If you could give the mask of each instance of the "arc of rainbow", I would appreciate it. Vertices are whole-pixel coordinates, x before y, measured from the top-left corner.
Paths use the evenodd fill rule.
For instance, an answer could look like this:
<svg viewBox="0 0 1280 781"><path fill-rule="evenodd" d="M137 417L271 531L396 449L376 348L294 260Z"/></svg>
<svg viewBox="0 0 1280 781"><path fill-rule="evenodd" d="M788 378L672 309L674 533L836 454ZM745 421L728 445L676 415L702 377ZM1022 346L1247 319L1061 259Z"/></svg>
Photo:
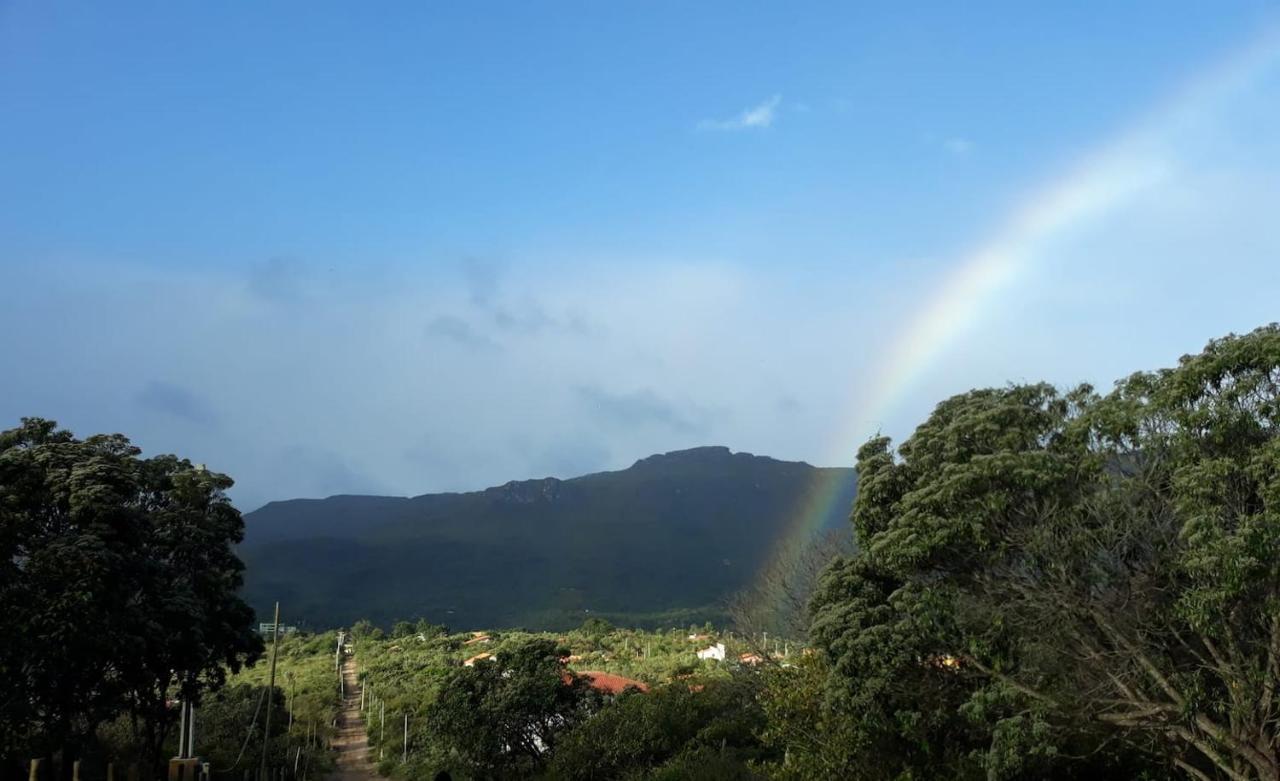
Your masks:
<svg viewBox="0 0 1280 781"><path fill-rule="evenodd" d="M1222 103L1253 85L1280 65L1280 26L1267 31L1194 78L1064 175L1043 185L1026 203L1006 217L987 239L959 258L951 271L902 332L883 352L883 361L872 374L872 389L852 405L857 411L835 440L836 452L828 455L837 463L850 461L858 444L879 427L901 398L924 376L937 357L979 318L991 301L1028 269L1054 240L1116 210L1171 176L1175 170L1166 153L1180 131L1217 112ZM777 565L779 557L793 556L811 540L841 494L841 480L820 475L794 511L767 567Z"/></svg>

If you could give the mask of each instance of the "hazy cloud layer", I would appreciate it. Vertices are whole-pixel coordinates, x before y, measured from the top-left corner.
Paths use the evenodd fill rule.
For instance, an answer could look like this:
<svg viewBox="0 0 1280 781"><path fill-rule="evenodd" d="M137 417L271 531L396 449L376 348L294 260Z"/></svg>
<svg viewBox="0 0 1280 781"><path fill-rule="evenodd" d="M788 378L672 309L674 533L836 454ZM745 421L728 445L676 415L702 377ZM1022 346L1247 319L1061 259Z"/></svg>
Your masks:
<svg viewBox="0 0 1280 781"><path fill-rule="evenodd" d="M139 405L148 410L166 414L190 422L200 424L213 424L217 417L210 405L198 395L187 389L171 383L154 380L147 383L143 389L137 394L136 399Z"/></svg>
<svg viewBox="0 0 1280 781"><path fill-rule="evenodd" d="M609 424L627 428L655 425L684 433L695 433L707 430L705 413L698 409L687 406L683 407L663 398L651 389L647 388L629 392L611 392L595 386L580 386L577 391L585 409L589 414Z"/></svg>

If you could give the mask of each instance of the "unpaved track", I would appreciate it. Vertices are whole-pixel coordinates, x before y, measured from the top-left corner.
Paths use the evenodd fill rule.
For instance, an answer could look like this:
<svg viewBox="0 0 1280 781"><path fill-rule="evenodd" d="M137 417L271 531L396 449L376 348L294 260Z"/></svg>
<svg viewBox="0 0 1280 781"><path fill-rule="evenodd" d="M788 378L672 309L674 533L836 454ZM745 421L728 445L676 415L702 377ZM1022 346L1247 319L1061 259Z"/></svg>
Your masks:
<svg viewBox="0 0 1280 781"><path fill-rule="evenodd" d="M369 757L368 737L360 708L361 696L361 685L358 681L354 657L346 656L342 667L345 695L334 744L338 752L335 773L331 778L335 781L373 781L379 778Z"/></svg>

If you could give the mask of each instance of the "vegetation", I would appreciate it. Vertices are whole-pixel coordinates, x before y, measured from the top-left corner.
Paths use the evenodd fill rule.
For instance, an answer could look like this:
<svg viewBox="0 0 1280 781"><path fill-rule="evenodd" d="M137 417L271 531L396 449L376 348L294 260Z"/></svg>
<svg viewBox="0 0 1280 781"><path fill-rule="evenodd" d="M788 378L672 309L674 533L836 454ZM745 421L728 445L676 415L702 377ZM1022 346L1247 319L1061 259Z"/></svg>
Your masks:
<svg viewBox="0 0 1280 781"><path fill-rule="evenodd" d="M300 775L321 778L333 767L333 755L329 750L341 704L338 672L336 668L336 631L312 635L287 634L280 638L272 721L272 743L268 748L269 766L291 769L297 767ZM265 715L265 705L262 700L269 676L269 662L265 657L255 665L244 669L229 681L234 687L215 695L219 703L239 703L237 712L215 713L207 706L201 710L199 718L204 737L197 744L198 751L219 771L243 771L245 767L258 768L262 753L261 728ZM213 732L215 723L228 738L235 738L230 743ZM251 698L257 701L249 708Z"/></svg>
<svg viewBox="0 0 1280 781"><path fill-rule="evenodd" d="M646 779L1067 779L1104 778L1280 780L1280 325L1214 341L1172 369L1131 375L1107 393L1034 384L970 391L947 400L900 446L878 437L860 449L852 539L832 540L825 551L777 558L758 586L735 601L737 635L702 625L656 631L622 628L594 613L572 631L451 632L430 620L351 624L370 740L382 775L412 781L447 771L455 778ZM9 699L2 728L6 751L82 754L88 746L153 758L166 730L162 695L202 698L207 752L223 768L238 768L253 743L267 676L258 643L247 634L246 613L232 592L240 570L230 551L240 520L220 494L230 481L171 458L143 462L121 437L75 440L44 421L29 421L0 439L0 505L9 553L0 598L24 640L1 650L6 671L21 677L27 697ZM283 639L275 698L285 709L266 749L273 764L321 774L332 764L325 748L338 707L334 635ZM702 659L697 651L724 643L724 661Z"/></svg>
<svg viewBox="0 0 1280 781"><path fill-rule="evenodd" d="M97 435L80 441L51 421L31 418L15 429L0 432L0 615L4 615L7 642L0 644L0 667L8 692L1 702L0 753L8 764L34 757L60 757L65 765L95 750L97 727L126 714L134 747L145 768L155 768L177 715L171 700L195 702L260 653L261 645L251 628L252 612L237 594L243 568L231 547L242 539L242 518L224 496L232 480L170 455L141 459L137 448L121 435Z"/></svg>
<svg viewBox="0 0 1280 781"><path fill-rule="evenodd" d="M854 745L865 747L869 777L1043 777L1175 771L1194 778L1280 778L1277 687L1280 671L1280 327L1270 326L1244 336L1218 340L1172 369L1130 376L1104 396L1085 386L1063 393L1043 384L976 391L947 400L895 453L884 438L869 442L858 455L861 490L853 516L860 549L828 571L814 604L813 639L832 661L828 704L853 716Z"/></svg>
<svg viewBox="0 0 1280 781"><path fill-rule="evenodd" d="M757 698L766 679L736 661L740 654L761 653L761 639L717 632L708 625L657 631L619 629L593 617L576 630L560 633L532 633L519 630L450 634L422 621L407 633L408 622L397 623L401 633L385 634L363 621L353 643L365 686L370 740L384 774L404 778L432 778L441 770L476 778L554 777L559 778L611 778L641 772L669 776L701 751L714 749L715 762L697 761L702 767L748 771L750 762L782 753L766 748L757 735L765 720ZM589 683L598 672L616 675L650 688L648 692L595 690ZM801 649L791 643L769 642L780 662L800 659ZM729 662L699 660L697 651L724 642ZM406 714L409 726L407 745L403 732Z"/></svg>

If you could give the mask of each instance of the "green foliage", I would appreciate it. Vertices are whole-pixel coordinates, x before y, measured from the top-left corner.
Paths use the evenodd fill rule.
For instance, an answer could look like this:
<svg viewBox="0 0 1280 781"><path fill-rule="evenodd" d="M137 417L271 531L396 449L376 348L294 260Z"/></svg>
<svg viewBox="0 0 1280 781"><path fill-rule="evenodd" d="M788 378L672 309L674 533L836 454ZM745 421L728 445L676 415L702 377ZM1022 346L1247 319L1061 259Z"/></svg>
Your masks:
<svg viewBox="0 0 1280 781"><path fill-rule="evenodd" d="M565 735L550 767L550 776L562 779L613 778L651 772L657 777L673 777L701 766L700 777L746 777L747 762L765 757L757 735L764 725L764 715L757 702L760 677L748 671L729 678L694 683L683 679L643 693L623 695L618 701ZM713 769L725 776L707 775Z"/></svg>
<svg viewBox="0 0 1280 781"><path fill-rule="evenodd" d="M745 769L752 762L780 758L782 750L764 747L754 736L763 726L763 714L756 701L762 680L751 668L696 659L696 651L713 642L725 642L731 657L754 648L752 644L705 625L652 632L616 628L602 634L600 624L559 634L510 631L356 641L356 652L371 707L370 739L375 751L382 750L384 772L407 779L429 779L442 769L484 777L536 774L541 764L554 763L545 773L583 778L578 760L595 767L592 747L619 757L615 767L619 774L673 773L685 767L686 755L706 749L717 756L707 767ZM506 670L507 659L527 657L529 648L539 648L539 681L553 682L550 673L558 669L561 682L565 673L602 672L633 678L652 687L662 706L652 711L643 708L648 695L625 694L619 697L591 695L581 718L555 718L548 751L536 760L530 754L501 756L497 765L475 760L485 746L508 742L497 733L525 720L535 708L511 706L511 702L555 703L544 690L534 697L495 694L502 686L491 673ZM663 737L642 722L665 709L672 702L671 712L656 723L674 725L681 713L686 717L677 739ZM633 751L629 759L592 736L598 733L616 733L620 746L653 738L651 749ZM496 654L497 664L477 662L475 668L461 667L463 661L484 652ZM481 699L489 704L483 716L467 715L459 702L475 707ZM409 714L408 761L404 763L403 720ZM441 732L427 716L446 719L455 726ZM384 705L387 716L384 736L378 717ZM799 659L799 649L789 644L793 659ZM559 758L568 752L579 759Z"/></svg>
<svg viewBox="0 0 1280 781"><path fill-rule="evenodd" d="M276 681L277 690L273 698L272 719L273 740L269 752L269 762L274 767L292 767L295 761L312 773L322 775L333 766L332 754L326 749L334 734L334 724L341 707L335 660L336 633L331 632L314 635L294 634L281 636L277 662ZM264 658L230 678L234 691L219 697L225 710L211 712L206 708L201 710L197 720L203 737L198 740L198 749L212 760L216 769L225 771L258 767L261 755L260 729L265 718L266 702L246 704L250 692L260 700L269 678L269 660ZM238 766L233 764L255 711L259 733L250 738L251 747ZM300 746L304 751L299 759L296 753Z"/></svg>
<svg viewBox="0 0 1280 781"><path fill-rule="evenodd" d="M969 392L943 402L895 453L886 438L872 440L859 451L860 493L852 516L860 549L828 569L814 603L812 636L833 662L826 707L854 714L852 742L885 763L863 769L865 777L1016 778L1183 772L1201 777L1274 778L1279 773L1276 689L1280 679L1280 342L1280 327L1214 341L1200 355L1184 357L1176 368L1132 375L1103 397L1085 386L1063 393L1041 384Z"/></svg>
<svg viewBox="0 0 1280 781"><path fill-rule="evenodd" d="M174 714L165 702L172 697L195 702L262 650L251 628L252 612L237 595L243 568L232 547L242 539L243 522L224 494L233 481L170 455L140 459L139 450L121 435L98 435L80 441L50 421L24 418L21 427L0 433L0 610L15 641L0 645L0 667L10 688L23 696L5 698L0 726L0 752L7 756L47 755L60 750L65 759L83 755L100 724L126 712L143 760L153 767Z"/></svg>
<svg viewBox="0 0 1280 781"><path fill-rule="evenodd" d="M824 698L831 669L823 654L804 653L788 666L769 666L762 671L763 680L758 698L765 722L760 732L763 744L777 753L785 753L786 761L765 767L771 777L796 781L814 779L867 777L869 769L883 763L883 758L870 751L872 747L862 737L856 719Z"/></svg>
<svg viewBox="0 0 1280 781"><path fill-rule="evenodd" d="M601 696L590 688L585 680L565 672L559 658L565 653L549 640L531 639L506 645L500 656L446 672L434 702L425 709L424 720L426 730L461 768L474 775L506 778L531 775L541 770L558 742L559 735L589 717L601 704Z"/></svg>
<svg viewBox="0 0 1280 781"><path fill-rule="evenodd" d="M602 638L614 629L613 625L601 618L595 617L590 617L584 621L580 628L583 633L596 638Z"/></svg>

